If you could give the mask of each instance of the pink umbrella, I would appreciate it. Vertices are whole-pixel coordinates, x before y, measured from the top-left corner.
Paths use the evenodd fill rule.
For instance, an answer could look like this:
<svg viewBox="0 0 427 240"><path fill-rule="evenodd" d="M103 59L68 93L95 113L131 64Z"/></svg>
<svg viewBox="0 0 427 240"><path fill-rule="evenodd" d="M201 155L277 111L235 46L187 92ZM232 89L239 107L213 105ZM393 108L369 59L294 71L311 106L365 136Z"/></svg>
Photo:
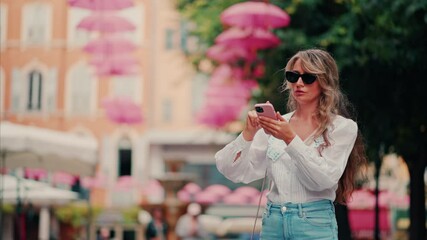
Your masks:
<svg viewBox="0 0 427 240"><path fill-rule="evenodd" d="M224 185L218 184L212 184L214 185L210 185L204 189L204 192L208 192L221 196L227 195L227 194L231 193L231 189Z"/></svg>
<svg viewBox="0 0 427 240"><path fill-rule="evenodd" d="M288 26L290 22L290 18L288 14L278 7L274 5L262 2L244 2L235 4L224 10L220 16L221 22L228 25L242 27L249 27L272 28L283 27Z"/></svg>
<svg viewBox="0 0 427 240"><path fill-rule="evenodd" d="M231 204L242 205L250 202L250 198L247 196L241 194L235 193L224 196L223 201L223 202L227 204Z"/></svg>
<svg viewBox="0 0 427 240"><path fill-rule="evenodd" d="M138 70L138 66L134 65L120 66L111 65L111 63L106 63L104 64L96 67L96 71L99 76L128 76L137 74Z"/></svg>
<svg viewBox="0 0 427 240"><path fill-rule="evenodd" d="M123 98L108 99L104 100L103 104L107 114L108 118L114 122L121 124L137 124L143 122L142 114L140 106L133 102L130 98Z"/></svg>
<svg viewBox="0 0 427 240"><path fill-rule="evenodd" d="M127 31L131 31L135 30L135 25L127 20L127 19L120 16L110 14L102 13L97 13L83 18L77 26L78 29L83 29L89 31L98 31L104 33L110 33Z"/></svg>
<svg viewBox="0 0 427 240"><path fill-rule="evenodd" d="M247 49L237 46L232 47L222 44L217 44L219 45L214 45L207 50L206 54L209 58L222 63L227 62L232 62L240 59L253 60L256 58L256 54L250 53Z"/></svg>
<svg viewBox="0 0 427 240"><path fill-rule="evenodd" d="M187 183L183 188L183 190L187 191L188 193L193 194L200 192L202 190L200 186L195 183L191 182L189 183Z"/></svg>
<svg viewBox="0 0 427 240"><path fill-rule="evenodd" d="M258 196L260 193L261 192L257 189L253 187L249 186L243 186L238 188L232 193L243 195L249 197Z"/></svg>
<svg viewBox="0 0 427 240"><path fill-rule="evenodd" d="M32 179L41 179L46 178L48 173L45 169L37 168L25 168L24 172L24 176L27 178Z"/></svg>
<svg viewBox="0 0 427 240"><path fill-rule="evenodd" d="M100 54L90 60L90 64L95 65L97 72L97 74L102 76L121 75L135 75L138 71L139 65L138 61L134 56L122 54L118 55L112 55L106 54L104 55Z"/></svg>
<svg viewBox="0 0 427 240"><path fill-rule="evenodd" d="M83 48L84 51L88 53L102 54L111 55L118 55L126 53L129 53L135 50L137 47L134 43L129 40L116 37L108 37L104 38L100 38L90 42Z"/></svg>
<svg viewBox="0 0 427 240"><path fill-rule="evenodd" d="M231 28L221 33L221 34L216 37L216 43L220 44L224 44L232 46L238 46L253 50L259 49L263 49L275 47L280 43L280 40L272 33L266 30L257 28L239 29L241 28Z"/></svg>
<svg viewBox="0 0 427 240"><path fill-rule="evenodd" d="M204 191L197 193L195 196L195 201L200 204L212 204L218 202L219 202L220 198L221 197L216 194L211 192Z"/></svg>
<svg viewBox="0 0 427 240"><path fill-rule="evenodd" d="M134 4L132 0L68 0L68 2L70 6L92 10L119 10L127 8L134 6Z"/></svg>
<svg viewBox="0 0 427 240"><path fill-rule="evenodd" d="M55 172L53 176L52 182L55 184L62 184L70 186L74 184L76 181L76 177L68 173L64 172Z"/></svg>

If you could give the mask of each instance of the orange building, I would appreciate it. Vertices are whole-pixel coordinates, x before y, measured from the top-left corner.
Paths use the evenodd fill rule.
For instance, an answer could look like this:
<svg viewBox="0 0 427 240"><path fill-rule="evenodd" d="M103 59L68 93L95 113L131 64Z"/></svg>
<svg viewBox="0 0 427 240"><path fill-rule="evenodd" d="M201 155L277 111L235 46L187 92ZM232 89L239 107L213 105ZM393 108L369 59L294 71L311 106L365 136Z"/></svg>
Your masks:
<svg viewBox="0 0 427 240"><path fill-rule="evenodd" d="M180 171L172 167L183 163L214 164L213 154L230 139L228 135L205 128L195 123L194 117L203 100L203 92L209 77L205 74L196 72L186 57L186 52L196 47L195 40L187 34L188 24L175 9L172 0L134 0L134 7L118 10L116 14L125 18L136 26L135 30L119 35L135 43L138 48L132 53L138 61L138 74L122 76L99 76L89 62L91 55L82 50L88 42L103 36L96 32L89 32L77 28L78 22L93 13L89 10L69 6L68 1L39 0L35 1L19 0L0 0L0 28L0 98L1 120L24 125L30 125L42 128L84 134L94 137L98 142L97 174L106 176L105 187L92 190L91 197L92 204L110 208L129 206L139 204L144 195L138 189L150 180L165 177L166 172L173 170ZM105 98L124 97L130 98L140 106L144 121L133 125L116 123L107 118L102 104ZM131 176L136 185L129 195L123 196L114 191L118 179L124 176Z"/></svg>

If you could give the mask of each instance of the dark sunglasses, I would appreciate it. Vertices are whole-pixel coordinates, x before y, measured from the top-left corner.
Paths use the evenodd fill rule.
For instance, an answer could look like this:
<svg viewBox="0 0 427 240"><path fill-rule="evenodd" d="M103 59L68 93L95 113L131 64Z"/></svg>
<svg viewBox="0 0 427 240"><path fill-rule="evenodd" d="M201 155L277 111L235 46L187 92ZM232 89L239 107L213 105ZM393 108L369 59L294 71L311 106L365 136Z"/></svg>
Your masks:
<svg viewBox="0 0 427 240"><path fill-rule="evenodd" d="M298 72L290 71L286 71L285 74L286 80L290 82L291 83L296 83L300 77L301 77L304 84L311 84L316 80L317 76L312 74L305 73L303 74L299 74Z"/></svg>

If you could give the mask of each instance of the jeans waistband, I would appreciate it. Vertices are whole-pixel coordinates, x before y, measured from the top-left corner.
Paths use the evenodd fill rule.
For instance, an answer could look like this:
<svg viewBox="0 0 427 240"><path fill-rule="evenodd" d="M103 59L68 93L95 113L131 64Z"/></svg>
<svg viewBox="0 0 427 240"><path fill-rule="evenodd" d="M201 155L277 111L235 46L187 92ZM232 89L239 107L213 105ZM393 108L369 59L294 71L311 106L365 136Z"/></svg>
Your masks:
<svg viewBox="0 0 427 240"><path fill-rule="evenodd" d="M282 212L285 208L287 212L299 211L298 212L302 211L321 210L331 209L335 211L333 203L331 200L323 199L323 200L301 203L293 203L289 202L281 203L273 203L269 201L267 203L266 210L269 212L274 209L280 209Z"/></svg>

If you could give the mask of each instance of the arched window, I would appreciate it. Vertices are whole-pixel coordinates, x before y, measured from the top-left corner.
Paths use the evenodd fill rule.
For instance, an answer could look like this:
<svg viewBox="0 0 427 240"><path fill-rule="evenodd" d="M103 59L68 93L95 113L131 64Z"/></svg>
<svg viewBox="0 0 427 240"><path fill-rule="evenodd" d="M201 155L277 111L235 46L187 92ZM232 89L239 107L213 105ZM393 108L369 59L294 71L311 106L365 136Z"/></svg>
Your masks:
<svg viewBox="0 0 427 240"><path fill-rule="evenodd" d="M118 148L118 177L125 176L131 176L132 174L132 144L129 138L123 138L119 141Z"/></svg>
<svg viewBox="0 0 427 240"><path fill-rule="evenodd" d="M41 72L34 70L29 73L28 78L28 94L27 109L30 110L41 110L42 106L42 90L43 78Z"/></svg>

